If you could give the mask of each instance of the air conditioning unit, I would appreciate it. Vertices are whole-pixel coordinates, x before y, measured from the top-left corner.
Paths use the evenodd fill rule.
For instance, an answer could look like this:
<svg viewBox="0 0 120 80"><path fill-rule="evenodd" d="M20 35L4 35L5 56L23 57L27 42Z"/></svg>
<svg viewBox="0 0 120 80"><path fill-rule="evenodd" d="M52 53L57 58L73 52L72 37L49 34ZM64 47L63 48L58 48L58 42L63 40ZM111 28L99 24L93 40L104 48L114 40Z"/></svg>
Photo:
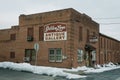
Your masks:
<svg viewBox="0 0 120 80"><path fill-rule="evenodd" d="M30 58L28 57L24 57L24 61L26 62L29 62L30 60Z"/></svg>
<svg viewBox="0 0 120 80"><path fill-rule="evenodd" d="M27 41L33 41L33 37L31 36L27 36Z"/></svg>

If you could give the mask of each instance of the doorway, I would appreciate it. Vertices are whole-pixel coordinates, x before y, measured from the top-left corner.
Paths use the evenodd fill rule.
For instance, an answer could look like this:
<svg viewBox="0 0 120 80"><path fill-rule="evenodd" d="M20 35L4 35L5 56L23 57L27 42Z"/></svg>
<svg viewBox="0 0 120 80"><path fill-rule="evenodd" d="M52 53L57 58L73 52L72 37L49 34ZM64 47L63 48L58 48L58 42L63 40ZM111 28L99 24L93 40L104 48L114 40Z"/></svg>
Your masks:
<svg viewBox="0 0 120 80"><path fill-rule="evenodd" d="M93 67L95 66L96 58L96 48L95 48L91 45L87 44L85 45L86 57L86 66Z"/></svg>
<svg viewBox="0 0 120 80"><path fill-rule="evenodd" d="M35 63L35 55L36 57L35 50L33 49L25 49L25 53L24 62L27 62L33 64Z"/></svg>

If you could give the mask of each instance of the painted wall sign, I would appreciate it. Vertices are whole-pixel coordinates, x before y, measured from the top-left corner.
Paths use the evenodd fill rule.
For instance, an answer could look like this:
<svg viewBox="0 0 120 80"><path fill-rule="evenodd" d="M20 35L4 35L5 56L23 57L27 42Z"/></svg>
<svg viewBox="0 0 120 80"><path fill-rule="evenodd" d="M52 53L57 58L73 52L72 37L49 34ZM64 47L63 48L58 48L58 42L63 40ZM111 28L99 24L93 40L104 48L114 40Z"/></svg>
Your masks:
<svg viewBox="0 0 120 80"><path fill-rule="evenodd" d="M44 41L56 41L63 40L67 40L67 35L66 24L62 23L54 23L46 25L44 27Z"/></svg>

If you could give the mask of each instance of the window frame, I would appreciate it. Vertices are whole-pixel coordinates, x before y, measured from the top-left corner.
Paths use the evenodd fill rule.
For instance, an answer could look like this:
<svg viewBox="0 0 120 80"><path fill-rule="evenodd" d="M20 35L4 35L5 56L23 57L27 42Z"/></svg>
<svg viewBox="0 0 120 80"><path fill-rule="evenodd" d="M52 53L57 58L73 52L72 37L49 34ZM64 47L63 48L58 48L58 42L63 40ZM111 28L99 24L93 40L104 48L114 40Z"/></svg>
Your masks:
<svg viewBox="0 0 120 80"><path fill-rule="evenodd" d="M11 51L13 52L10 52L10 59L14 59L15 57L15 52Z"/></svg>
<svg viewBox="0 0 120 80"><path fill-rule="evenodd" d="M39 41L44 41L44 27L42 26L40 27L39 28Z"/></svg>
<svg viewBox="0 0 120 80"><path fill-rule="evenodd" d="M78 49L77 52L77 60L78 62L82 62L84 59L84 51L82 49Z"/></svg>
<svg viewBox="0 0 120 80"><path fill-rule="evenodd" d="M27 41L33 41L34 39L34 28L33 27L29 27L28 29L27 27Z"/></svg>
<svg viewBox="0 0 120 80"><path fill-rule="evenodd" d="M49 62L62 62L62 49L60 48L49 48L49 52L48 50L49 54ZM53 50L54 52L52 56L50 52L50 51ZM51 57L55 57L53 59L55 60L51 60ZM58 50L60 50L60 53L58 53Z"/></svg>
<svg viewBox="0 0 120 80"><path fill-rule="evenodd" d="M35 61L36 59L36 54L34 49L25 49L25 57L29 57L30 60L28 61ZM33 57L33 55L34 55L34 56Z"/></svg>
<svg viewBox="0 0 120 80"><path fill-rule="evenodd" d="M14 34L10 34L10 40L16 40L16 33L12 33Z"/></svg>
<svg viewBox="0 0 120 80"><path fill-rule="evenodd" d="M83 27L80 26L79 29L79 41L82 41L83 39Z"/></svg>
<svg viewBox="0 0 120 80"><path fill-rule="evenodd" d="M49 49L49 62L55 62L55 50L53 49ZM53 50L54 52L52 56L50 52ZM51 60L51 57L54 57L54 60Z"/></svg>
<svg viewBox="0 0 120 80"><path fill-rule="evenodd" d="M56 62L62 62L62 49L61 48L57 48L56 50L56 56L55 59L56 57ZM57 51L60 50L60 54L59 56ZM61 57L60 61L58 58L60 58Z"/></svg>

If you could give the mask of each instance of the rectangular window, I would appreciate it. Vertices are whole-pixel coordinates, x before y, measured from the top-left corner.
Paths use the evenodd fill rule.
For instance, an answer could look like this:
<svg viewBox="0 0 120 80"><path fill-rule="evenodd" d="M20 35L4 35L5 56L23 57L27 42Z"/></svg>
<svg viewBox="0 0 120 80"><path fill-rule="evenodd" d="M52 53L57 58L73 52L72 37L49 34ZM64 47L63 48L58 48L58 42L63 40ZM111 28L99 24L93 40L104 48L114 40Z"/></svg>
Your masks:
<svg viewBox="0 0 120 80"><path fill-rule="evenodd" d="M106 39L104 37L104 49L106 49Z"/></svg>
<svg viewBox="0 0 120 80"><path fill-rule="evenodd" d="M82 62L83 60L83 53L84 55L83 50L79 49L78 49L78 62Z"/></svg>
<svg viewBox="0 0 120 80"><path fill-rule="evenodd" d="M56 49L56 62L62 62L62 55L61 52L62 54L61 49Z"/></svg>
<svg viewBox="0 0 120 80"><path fill-rule="evenodd" d="M101 50L103 45L102 38L100 38L100 39L101 44L100 42Z"/></svg>
<svg viewBox="0 0 120 80"><path fill-rule="evenodd" d="M15 52L10 52L10 58L15 58Z"/></svg>
<svg viewBox="0 0 120 80"><path fill-rule="evenodd" d="M34 31L33 28L28 28L27 33L27 41L33 41L33 35Z"/></svg>
<svg viewBox="0 0 120 80"><path fill-rule="evenodd" d="M10 36L10 40L16 40L16 34L11 34Z"/></svg>
<svg viewBox="0 0 120 80"><path fill-rule="evenodd" d="M110 43L110 50L111 48L111 39L109 45Z"/></svg>
<svg viewBox="0 0 120 80"><path fill-rule="evenodd" d="M54 49L50 49L49 52L49 61L51 62L55 62L55 50Z"/></svg>
<svg viewBox="0 0 120 80"><path fill-rule="evenodd" d="M90 33L88 29L87 30L87 36L86 40L87 38L87 44L89 41L89 33Z"/></svg>
<svg viewBox="0 0 120 80"><path fill-rule="evenodd" d="M28 36L33 36L33 28L28 28L27 35Z"/></svg>
<svg viewBox="0 0 120 80"><path fill-rule="evenodd" d="M39 29L39 40L42 41L43 41L44 37L44 31L43 33L44 29L45 28L41 27Z"/></svg>
<svg viewBox="0 0 120 80"><path fill-rule="evenodd" d="M25 56L24 61L28 62L31 61L35 61L35 55L36 57L35 50L33 49L25 49Z"/></svg>
<svg viewBox="0 0 120 80"><path fill-rule="evenodd" d="M61 48L52 48L50 49L49 50L49 61L52 62L62 62L62 52Z"/></svg>
<svg viewBox="0 0 120 80"><path fill-rule="evenodd" d="M79 27L79 41L82 41L82 34L83 36L82 31L82 27Z"/></svg>
<svg viewBox="0 0 120 80"><path fill-rule="evenodd" d="M109 49L109 40L107 40L107 49Z"/></svg>

